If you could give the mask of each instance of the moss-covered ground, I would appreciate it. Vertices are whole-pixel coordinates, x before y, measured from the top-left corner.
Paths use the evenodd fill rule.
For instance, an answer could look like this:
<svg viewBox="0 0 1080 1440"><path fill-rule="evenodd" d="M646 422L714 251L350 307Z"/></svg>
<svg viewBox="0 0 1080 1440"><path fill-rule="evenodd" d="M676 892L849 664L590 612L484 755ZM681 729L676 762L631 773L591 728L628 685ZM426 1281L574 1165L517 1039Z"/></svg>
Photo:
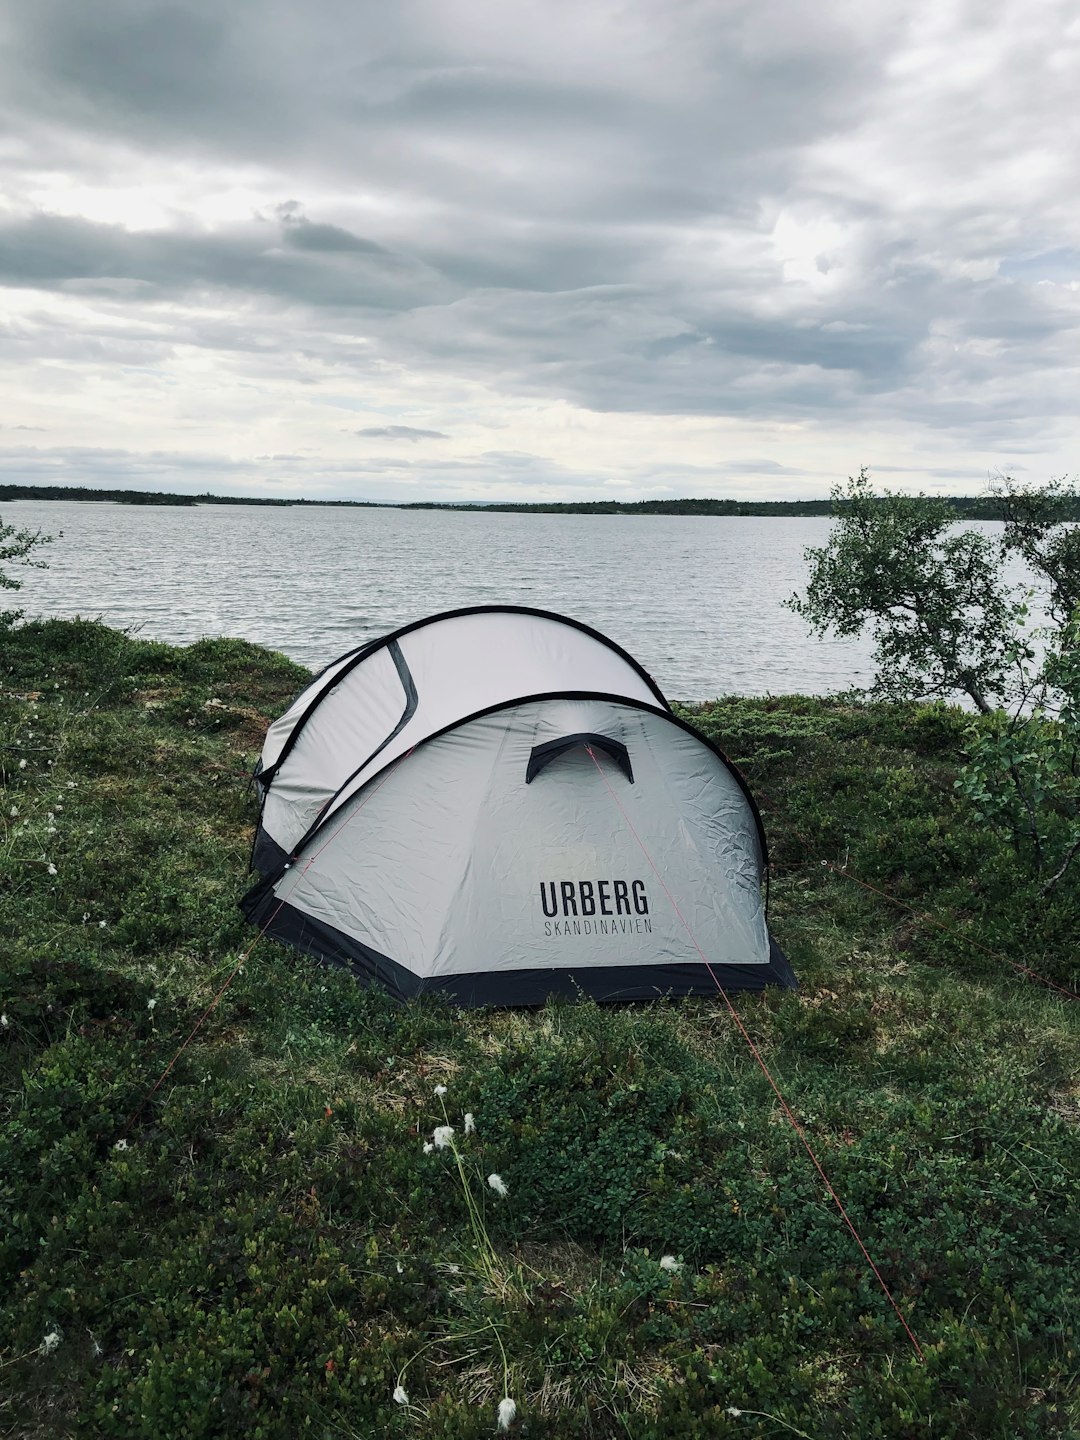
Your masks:
<svg viewBox="0 0 1080 1440"><path fill-rule="evenodd" d="M538 1438L963 1437L1009 1439L1080 1434L1078 1232L1080 1017L1075 1001L1012 968L1021 964L1065 987L1077 985L1077 885L1043 899L1002 843L959 810L952 785L967 718L945 707L867 707L840 700L722 700L691 714L744 768L762 806L773 852L771 919L803 988L734 1001L920 1343L918 1357L720 999L610 1009L563 1003L535 1012L461 1012L427 1000L404 1006L262 939L162 1083L153 1087L255 938L239 916L255 805L246 783L266 725L307 677L282 657L230 640L171 649L84 622L49 622L0 633L0 1207L0 1435L31 1437L489 1437L505 1394L517 1402L511 1433ZM448 1120L460 1153L422 1146Z"/></svg>

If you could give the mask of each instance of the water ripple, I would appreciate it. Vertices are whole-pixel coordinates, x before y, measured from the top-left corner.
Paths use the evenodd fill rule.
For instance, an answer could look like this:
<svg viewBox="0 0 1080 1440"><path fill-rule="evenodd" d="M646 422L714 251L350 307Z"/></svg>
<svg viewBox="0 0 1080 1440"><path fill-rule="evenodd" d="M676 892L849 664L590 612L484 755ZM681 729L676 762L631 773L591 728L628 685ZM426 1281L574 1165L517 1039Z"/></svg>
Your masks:
<svg viewBox="0 0 1080 1440"><path fill-rule="evenodd" d="M5 504L4 518L22 527L64 533L46 553L49 569L25 572L19 603L29 615L97 617L150 638L185 644L206 635L236 635L279 650L315 670L359 643L438 610L483 603L525 604L555 610L593 625L632 652L672 698L701 699L729 693L828 693L869 682L869 647L860 642L817 642L781 601L805 582L804 546L824 542L831 522L824 518L527 515L383 510L264 509L228 506L154 507L28 501Z"/></svg>

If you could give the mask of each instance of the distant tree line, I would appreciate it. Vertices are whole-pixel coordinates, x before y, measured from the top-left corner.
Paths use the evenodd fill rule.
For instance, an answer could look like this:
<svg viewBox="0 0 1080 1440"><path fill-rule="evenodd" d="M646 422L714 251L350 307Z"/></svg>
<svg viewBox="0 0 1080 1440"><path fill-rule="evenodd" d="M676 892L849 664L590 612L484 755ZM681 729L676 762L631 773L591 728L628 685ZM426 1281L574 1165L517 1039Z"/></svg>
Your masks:
<svg viewBox="0 0 1080 1440"><path fill-rule="evenodd" d="M831 499L756 501L707 498L658 499L629 502L609 500L569 502L411 502L405 503L295 498L231 496L212 494L182 495L170 493L47 485L0 484L0 503L22 499L108 502L121 504L191 506L203 504L291 507L392 508L407 510L448 510L510 513L735 516L825 516L843 514L849 501L843 496ZM1009 518L1001 495L991 494L973 497L935 496L933 502L964 520L1005 520ZM1080 521L1080 498L1071 497L1063 503L1063 520ZM872 498L870 504L884 503Z"/></svg>
<svg viewBox="0 0 1080 1440"><path fill-rule="evenodd" d="M0 502L25 499L97 502L138 505L193 506L203 504L272 506L327 506L372 507L380 502L320 500L296 498L222 496L208 492L192 495L158 492L45 485L0 484Z"/></svg>

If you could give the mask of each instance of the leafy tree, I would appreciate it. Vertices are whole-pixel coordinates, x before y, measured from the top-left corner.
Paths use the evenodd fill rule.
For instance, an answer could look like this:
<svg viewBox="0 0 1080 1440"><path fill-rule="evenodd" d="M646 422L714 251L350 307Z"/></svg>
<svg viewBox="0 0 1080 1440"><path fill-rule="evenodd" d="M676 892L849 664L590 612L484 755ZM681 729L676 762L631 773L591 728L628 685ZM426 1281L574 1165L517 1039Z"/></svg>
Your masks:
<svg viewBox="0 0 1080 1440"><path fill-rule="evenodd" d="M1065 626L1080 606L1080 526L1065 524L1075 517L1076 487L1057 479L1040 488L1021 488L1009 477L1002 477L993 488L1001 503L1006 526L1003 542L1005 549L1020 554L1035 574L1042 576L1047 584L1047 608L1056 625Z"/></svg>
<svg viewBox="0 0 1080 1440"><path fill-rule="evenodd" d="M22 587L22 581L8 574L5 566L9 563L42 569L46 567L46 562L34 557L34 552L43 545L51 542L55 538L40 531L31 531L4 524L0 518L0 589L17 590ZM22 612L17 610L0 611L0 625L9 625L21 618Z"/></svg>
<svg viewBox="0 0 1080 1440"><path fill-rule="evenodd" d="M956 784L978 818L1004 829L1052 890L1080 851L1080 527L1067 523L1076 506L1077 490L1063 480L1032 489L1003 476L993 488L1005 522L1000 536L956 528L956 514L946 501L924 496L876 495L866 468L831 493L836 522L826 545L805 551L811 569L806 591L786 602L818 633L851 636L870 630L875 642L876 677L869 693L888 700L966 696L984 718L969 730L968 762ZM1005 577L1009 557L1023 558L1035 584L1010 586ZM1034 626L1030 601L1036 596L1049 624Z"/></svg>

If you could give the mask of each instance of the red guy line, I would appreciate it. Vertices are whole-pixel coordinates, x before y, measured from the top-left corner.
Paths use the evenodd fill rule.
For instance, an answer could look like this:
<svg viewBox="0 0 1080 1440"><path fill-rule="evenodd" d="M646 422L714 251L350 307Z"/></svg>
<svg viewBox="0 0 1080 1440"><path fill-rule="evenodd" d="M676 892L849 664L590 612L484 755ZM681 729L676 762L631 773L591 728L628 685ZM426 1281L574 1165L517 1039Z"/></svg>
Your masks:
<svg viewBox="0 0 1080 1440"><path fill-rule="evenodd" d="M1073 1000L1080 1000L1080 994L1019 963L946 925L928 912L918 909L825 859L819 859L820 864L834 873L879 896L891 904L920 920L927 922L963 946L967 946L1006 964L1017 971ZM766 796L762 795L769 807L788 827L805 848L809 856L814 857L814 848L802 833L790 825L777 805Z"/></svg>
<svg viewBox="0 0 1080 1440"><path fill-rule="evenodd" d="M920 919L928 922L962 945L967 945L993 958L1001 961L1018 971L1074 1000L1080 999L1076 992L1007 957L952 929L927 912L921 911L868 882L846 871L826 859L819 862L834 873L840 875Z"/></svg>
<svg viewBox="0 0 1080 1440"><path fill-rule="evenodd" d="M805 1132L785 1100L765 1061L720 982L653 859L617 796L591 747L586 745L586 749L597 768L613 800L654 873L680 921L711 976L731 1015L830 1194L865 1259L900 1321L920 1360L926 1360L922 1348L887 1285L810 1144Z"/></svg>

